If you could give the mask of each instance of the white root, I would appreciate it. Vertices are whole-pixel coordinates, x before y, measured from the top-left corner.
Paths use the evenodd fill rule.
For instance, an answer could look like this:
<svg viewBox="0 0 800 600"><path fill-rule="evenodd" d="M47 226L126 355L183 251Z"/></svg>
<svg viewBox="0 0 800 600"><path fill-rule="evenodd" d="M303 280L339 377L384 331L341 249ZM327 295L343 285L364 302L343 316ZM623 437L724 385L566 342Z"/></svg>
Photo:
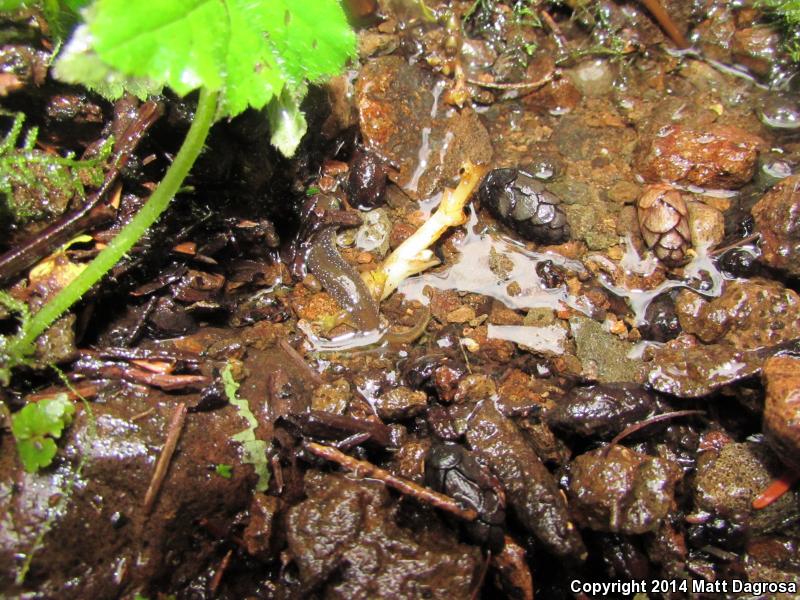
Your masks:
<svg viewBox="0 0 800 600"><path fill-rule="evenodd" d="M485 171L484 167L467 162L463 167L461 180L455 189L445 189L440 205L431 217L385 259L381 266L362 275L373 296L381 301L385 299L407 278L439 264L439 261L429 249L450 227L460 226L467 221L463 210L466 204Z"/></svg>

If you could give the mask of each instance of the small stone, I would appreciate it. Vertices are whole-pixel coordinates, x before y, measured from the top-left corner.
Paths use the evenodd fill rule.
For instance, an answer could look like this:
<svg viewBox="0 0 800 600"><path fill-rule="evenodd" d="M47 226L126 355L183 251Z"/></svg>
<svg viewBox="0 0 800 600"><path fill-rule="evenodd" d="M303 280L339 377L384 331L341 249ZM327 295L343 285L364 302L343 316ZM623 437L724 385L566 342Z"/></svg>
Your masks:
<svg viewBox="0 0 800 600"><path fill-rule="evenodd" d="M311 400L311 409L335 414L344 414L347 409L351 395L350 385L345 379L341 378L331 383L325 383L316 388L313 393Z"/></svg>
<svg viewBox="0 0 800 600"><path fill-rule="evenodd" d="M446 317L447 322L460 324L467 323L476 317L475 311L471 306L463 305L462 306L448 313Z"/></svg>
<svg viewBox="0 0 800 600"><path fill-rule="evenodd" d="M634 183L629 181L622 180L614 183L608 190L608 198L614 202L622 204L630 204L636 201L636 200L640 194L640 187Z"/></svg>
<svg viewBox="0 0 800 600"><path fill-rule="evenodd" d="M763 428L766 439L782 460L796 470L800 470L800 359L790 355L773 357L767 360L763 368L762 374L766 390Z"/></svg>
<svg viewBox="0 0 800 600"><path fill-rule="evenodd" d="M783 180L776 185L756 203L752 210L756 225L756 232L760 234L760 244L762 251L761 261L773 268L782 270L794 277L800 276L800 190L800 175L796 175Z"/></svg>
<svg viewBox="0 0 800 600"><path fill-rule="evenodd" d="M507 280L514 268L514 263L508 256L497 252L494 247L491 246L489 256L489 266L491 271L497 276L498 280L503 281Z"/></svg>
<svg viewBox="0 0 800 600"><path fill-rule="evenodd" d="M604 330L601 324L585 317L575 317L570 320L570 324L577 349L577 355L581 363L584 376L604 383L619 382L631 382L638 383L640 379L638 372L640 362L627 357L634 345L620 340L616 336Z"/></svg>
<svg viewBox="0 0 800 600"><path fill-rule="evenodd" d="M656 530L664 519L676 508L674 494L675 485L680 477L680 471L674 463L661 458L656 458L636 452L620 445L614 445L609 448L600 448L576 457L571 466L571 479L568 491L572 512L580 524L597 531L619 532L629 534L640 534Z"/></svg>
<svg viewBox="0 0 800 600"><path fill-rule="evenodd" d="M712 247L720 243L724 237L725 231L724 217L722 213L715 208L699 202L689 202L687 205L689 226L691 233L692 245L696 248Z"/></svg>
<svg viewBox="0 0 800 600"><path fill-rule="evenodd" d="M518 296L523 292L520 285L517 281L513 281L507 285L507 293L511 296Z"/></svg>
<svg viewBox="0 0 800 600"><path fill-rule="evenodd" d="M385 420L397 420L409 418L422 413L425 409L427 405L427 396L425 392L421 391L416 391L404 386L399 386L378 397L374 405L377 412L380 417Z"/></svg>
<svg viewBox="0 0 800 600"><path fill-rule="evenodd" d="M356 257L356 262L360 264L368 264L373 262L373 255L368 252L360 252Z"/></svg>
<svg viewBox="0 0 800 600"><path fill-rule="evenodd" d="M759 150L766 144L761 138L734 126L714 126L704 130L697 130L678 125L667 125L648 138L644 138L638 151L636 163L639 171L646 180L653 182L668 181L711 188L736 189L743 186L753 178Z"/></svg>

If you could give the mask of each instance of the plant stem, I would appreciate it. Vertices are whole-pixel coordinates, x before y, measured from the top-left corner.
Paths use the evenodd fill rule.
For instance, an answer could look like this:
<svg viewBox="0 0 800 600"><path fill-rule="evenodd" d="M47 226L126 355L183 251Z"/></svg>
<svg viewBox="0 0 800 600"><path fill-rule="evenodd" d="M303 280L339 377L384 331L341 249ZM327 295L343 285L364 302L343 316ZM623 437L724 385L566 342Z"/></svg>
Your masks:
<svg viewBox="0 0 800 600"><path fill-rule="evenodd" d="M198 105L193 122L179 151L157 188L137 214L74 280L49 301L32 317L24 331L9 350L9 356L22 356L31 352L36 338L75 303L117 263L134 245L165 210L176 193L199 155L214 119L217 108L217 92L201 89Z"/></svg>

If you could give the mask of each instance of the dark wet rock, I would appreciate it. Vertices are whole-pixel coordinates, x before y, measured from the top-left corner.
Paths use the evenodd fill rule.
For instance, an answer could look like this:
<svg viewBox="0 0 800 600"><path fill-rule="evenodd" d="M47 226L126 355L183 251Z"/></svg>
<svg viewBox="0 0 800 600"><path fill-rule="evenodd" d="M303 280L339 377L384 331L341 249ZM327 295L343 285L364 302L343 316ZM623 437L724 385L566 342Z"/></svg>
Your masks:
<svg viewBox="0 0 800 600"><path fill-rule="evenodd" d="M425 411L427 404L427 394L422 391L415 391L407 387L402 386L398 386L379 396L375 401L374 406L379 416L385 420L399 420L409 418L420 414Z"/></svg>
<svg viewBox="0 0 800 600"><path fill-rule="evenodd" d="M78 598L115 598L150 589L174 589L203 569L216 555L215 545L198 530L197 522L202 518L216 521L223 530L230 526L233 515L247 507L252 477L252 467L242 465L239 444L230 438L246 426L233 407L188 416L159 495L149 516L143 508L143 500L166 435L167 424L175 404L175 398L152 391L148 399L136 394L104 394L104 401L92 405L98 435L93 440L86 412L79 408L74 423L67 429L54 465L36 474L23 473L10 435L0 438L0 586L10 597L35 590L39 597ZM14 579L49 515L53 521L34 557L23 587L14 584ZM215 464L234 465L230 479L214 474ZM70 497L62 505L62 499L70 480L78 477ZM82 458L87 460L79 476L76 469ZM141 414L156 408L146 417Z"/></svg>
<svg viewBox="0 0 800 600"><path fill-rule="evenodd" d="M5 44L0 49L0 96L5 96L10 93L30 85L40 86L44 83L52 56L48 53L26 45Z"/></svg>
<svg viewBox="0 0 800 600"><path fill-rule="evenodd" d="M197 329L197 324L192 316L188 313L186 309L178 305L170 298L166 297L161 297L156 303L153 309L148 315L147 320L151 334L155 337L166 338L178 336L193 332Z"/></svg>
<svg viewBox="0 0 800 600"><path fill-rule="evenodd" d="M756 255L752 252L742 248L733 248L720 256L718 263L718 267L724 275L730 278L748 278L753 276L756 271Z"/></svg>
<svg viewBox="0 0 800 600"><path fill-rule="evenodd" d="M770 267L782 270L794 277L800 277L800 193L797 189L800 185L800 176L792 176L778 183L758 201L752 210L756 225L756 232L760 234L759 242L762 252L760 260Z"/></svg>
<svg viewBox="0 0 800 600"><path fill-rule="evenodd" d="M486 545L492 552L500 552L504 546L505 523L505 495L497 478L478 462L473 454L461 445L455 444L436 444L431 447L426 458L425 479L427 485L451 497L464 508L474 509L479 516L475 521L464 524L464 528L471 539L477 543Z"/></svg>
<svg viewBox="0 0 800 600"><path fill-rule="evenodd" d="M529 173L516 169L506 168L493 170L486 175L480 186L479 195L482 205L486 207L495 218L527 240L543 244L557 244L569 240L570 229L559 198L545 189L543 184L535 179Z"/></svg>
<svg viewBox="0 0 800 600"><path fill-rule="evenodd" d="M438 536L428 531L409 531L394 523L395 504L382 484L366 480L353 480L341 474L324 474L311 470L305 476L305 488L308 498L288 511L287 520L288 554L298 568L299 580L305 589L319 588L325 598L367 599L376 598L468 598L472 589L474 573L480 561L479 549L460 544L451 536Z"/></svg>
<svg viewBox="0 0 800 600"><path fill-rule="evenodd" d="M688 209L680 191L666 184L655 184L646 187L637 202L637 215L641 234L648 248L652 249L658 258L668 266L679 266L688 261L687 253L691 246L691 234L688 218Z"/></svg>
<svg viewBox="0 0 800 600"><path fill-rule="evenodd" d="M637 168L645 179L652 182L666 181L709 188L738 188L749 182L754 173L759 150L765 144L762 139L735 126L713 126L707 130L690 129L679 125L668 125L642 141L637 156Z"/></svg>
<svg viewBox="0 0 800 600"><path fill-rule="evenodd" d="M648 306L645 312L645 325L640 326L640 330L647 339L658 342L665 342L675 338L682 331L675 307L675 303L670 296L666 294L662 294L655 298Z"/></svg>
<svg viewBox="0 0 800 600"><path fill-rule="evenodd" d="M627 383L616 383L576 387L572 389L562 398L556 402L555 407L546 413L545 420L550 427L562 432L588 437L610 438L636 422L642 421L656 412L657 405L655 396L640 385Z"/></svg>
<svg viewBox="0 0 800 600"><path fill-rule="evenodd" d="M347 188L350 199L350 204L362 210L370 210L383 204L386 190L388 170L388 165L375 154L359 147L355 149L351 159L347 183Z"/></svg>
<svg viewBox="0 0 800 600"><path fill-rule="evenodd" d="M506 491L509 508L523 526L557 556L584 560L586 551L575 524L570 519L566 502L553 477L527 442L523 434L514 423L499 412L488 398L479 407L468 420L466 436L469 446L480 453L486 463L500 479Z"/></svg>
<svg viewBox="0 0 800 600"><path fill-rule="evenodd" d="M692 336L682 335L654 351L652 362L648 364L647 381L655 390L680 397L693 398L707 395L723 386L759 374L764 357L759 351L743 351L726 344L701 344Z"/></svg>
<svg viewBox="0 0 800 600"><path fill-rule="evenodd" d="M680 471L677 466L665 460L639 453L622 446L615 445L609 448L601 448L577 457L571 464L568 494L576 519L583 525L599 531L618 532L636 534L654 531L675 508L674 487L680 476Z"/></svg>
<svg viewBox="0 0 800 600"><path fill-rule="evenodd" d="M243 534L243 541L249 554L259 558L266 559L270 553L270 543L274 528L276 514L282 502L276 497L260 493L255 493L250 504L249 511L250 518Z"/></svg>
<svg viewBox="0 0 800 600"><path fill-rule="evenodd" d="M763 431L768 442L784 462L800 472L800 358L789 355L786 356L774 356L765 362L762 374L766 391L763 420Z"/></svg>
<svg viewBox="0 0 800 600"><path fill-rule="evenodd" d="M426 198L459 175L459 170L464 162L485 163L491 160L492 149L488 133L475 113L466 110L447 116L439 113L437 103L442 101L434 95L441 91L432 76L398 56L389 56L372 60L362 68L356 87L357 102L361 129L366 147L397 169L388 176L414 198Z"/></svg>
<svg viewBox="0 0 800 600"><path fill-rule="evenodd" d="M425 477L425 460L432 443L428 437L423 439L411 439L404 442L394 454L390 463L390 470L394 473L409 480L422 484Z"/></svg>
<svg viewBox="0 0 800 600"><path fill-rule="evenodd" d="M750 442L740 443L730 443L724 446L719 453L713 451L704 453L699 457L695 481L694 500L697 509L727 519L733 523L746 527L753 534L764 533L776 530L790 519L800 517L800 491L790 491L765 508L753 509L752 502L785 468L766 445Z"/></svg>
<svg viewBox="0 0 800 600"><path fill-rule="evenodd" d="M747 281L726 281L722 296L708 300L691 290L681 290L676 301L676 308L683 332L695 335L705 343L719 342L729 344L740 350L756 349L781 343L800 337L800 296L778 282L761 279L754 279Z"/></svg>
<svg viewBox="0 0 800 600"><path fill-rule="evenodd" d="M570 325L577 349L577 355L581 363L583 372L586 377L603 383L632 382L638 383L640 380L639 367L640 362L627 357L632 348L634 344L620 340L617 336L606 331L600 323L585 317L575 317L570 320Z"/></svg>

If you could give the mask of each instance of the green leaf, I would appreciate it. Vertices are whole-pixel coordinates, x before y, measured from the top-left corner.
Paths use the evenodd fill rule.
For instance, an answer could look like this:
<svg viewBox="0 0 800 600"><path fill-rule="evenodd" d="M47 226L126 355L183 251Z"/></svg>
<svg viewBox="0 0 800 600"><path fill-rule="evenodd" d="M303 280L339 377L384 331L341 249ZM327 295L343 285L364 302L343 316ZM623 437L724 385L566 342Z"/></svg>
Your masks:
<svg viewBox="0 0 800 600"><path fill-rule="evenodd" d="M238 114L248 107L262 108L274 97L279 96L287 84L296 90L306 80L314 82L339 72L355 49L355 37L337 0L161 0L155 7L150 0L98 0L84 13L89 35L84 34L85 51L95 53L99 60L125 76L169 87L182 95L200 87L221 92L221 116ZM72 63L57 69L57 75L75 83L90 77L86 65L73 57Z"/></svg>
<svg viewBox="0 0 800 600"><path fill-rule="evenodd" d="M93 40L87 26L83 25L78 27L56 62L53 71L56 78L69 83L79 83L110 100L118 99L127 91L142 100L146 99L149 95L161 93L163 86L143 77L128 76L105 63L92 48Z"/></svg>
<svg viewBox="0 0 800 600"><path fill-rule="evenodd" d="M304 115L300 108L299 104L305 94L305 88L298 94L292 93L286 86L279 96L275 97L270 103L267 110L271 131L271 143L276 147L287 157L293 156L299 144L307 130L307 123Z"/></svg>
<svg viewBox="0 0 800 600"><path fill-rule="evenodd" d="M258 477L257 483L255 487L256 491L262 492L267 490L270 477L269 467L266 458L267 446L266 441L255 438L255 431L258 423L250 408L248 401L237 396L239 385L233 377L231 363L227 362L221 373L224 389L230 403L236 407L240 416L246 420L248 427L231 437L232 440L241 443L243 452L243 462L252 465Z"/></svg>
<svg viewBox="0 0 800 600"><path fill-rule="evenodd" d="M57 446L52 438L37 437L37 438L17 442L17 449L25 471L31 473L35 473L41 468L48 466L51 462L57 451Z"/></svg>
<svg viewBox="0 0 800 600"><path fill-rule="evenodd" d="M74 406L64 392L53 397L28 404L12 416L11 430L16 440L18 451L25 470L29 472L36 472L40 468L49 465L56 453L57 448L53 438L60 438L64 428L71 423L75 410Z"/></svg>
<svg viewBox="0 0 800 600"><path fill-rule="evenodd" d="M215 468L215 472L220 476L229 480L232 476L232 466L228 464L217 464Z"/></svg>

